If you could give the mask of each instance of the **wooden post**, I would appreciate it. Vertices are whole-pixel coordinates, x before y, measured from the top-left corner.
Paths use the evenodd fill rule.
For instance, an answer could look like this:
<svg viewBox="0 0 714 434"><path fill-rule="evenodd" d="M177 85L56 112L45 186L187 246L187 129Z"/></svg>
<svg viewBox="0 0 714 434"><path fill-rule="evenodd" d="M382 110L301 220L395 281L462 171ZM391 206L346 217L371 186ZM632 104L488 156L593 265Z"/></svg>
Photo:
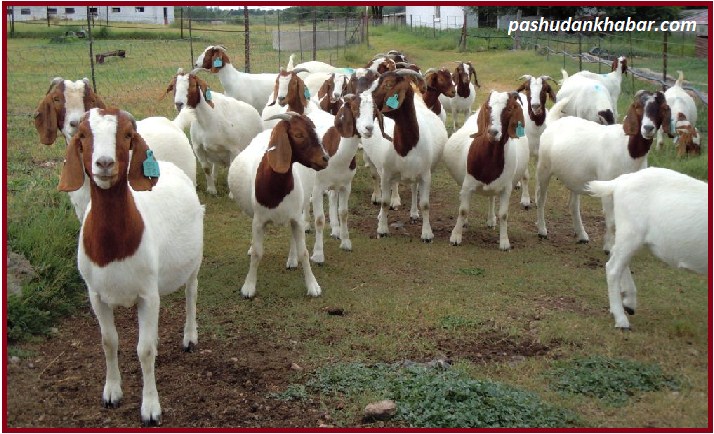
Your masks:
<svg viewBox="0 0 714 434"><path fill-rule="evenodd" d="M667 56L668 50L668 35L669 31L663 32L663 76L662 80L663 80L662 89L664 92L667 88L667 66L668 54Z"/></svg>
<svg viewBox="0 0 714 434"><path fill-rule="evenodd" d="M181 39L184 39L184 35L183 18L183 13L184 9L182 6L180 9L180 35Z"/></svg>
<svg viewBox="0 0 714 434"><path fill-rule="evenodd" d="M520 50L521 46L520 39L520 25L519 28L515 30L514 43L514 50ZM519 8L517 11L516 17L516 21L519 23L522 15L522 10Z"/></svg>
<svg viewBox="0 0 714 434"><path fill-rule="evenodd" d="M11 34L10 32L11 37L14 37L15 28L14 23L15 25L15 17L14 10L14 6L12 6L10 7L11 11Z"/></svg>
<svg viewBox="0 0 714 434"><path fill-rule="evenodd" d="M281 56L281 40L280 19L280 11L278 8L277 13L277 24L278 52L278 71L282 63Z"/></svg>
<svg viewBox="0 0 714 434"><path fill-rule="evenodd" d="M190 49L191 61L191 65L194 65L194 54L193 49L192 28L191 7L189 6L187 10L188 12L188 27L189 33Z"/></svg>
<svg viewBox="0 0 714 434"><path fill-rule="evenodd" d="M460 45L461 51L465 51L466 50L467 28L467 11L466 6L462 8L464 14L463 19L462 33L461 36Z"/></svg>
<svg viewBox="0 0 714 434"><path fill-rule="evenodd" d="M244 5L244 20L245 42L245 72L248 73L250 72L250 31L249 18L248 7Z"/></svg>
<svg viewBox="0 0 714 434"><path fill-rule="evenodd" d="M46 7L46 12L47 26L49 29L50 25L50 21L49 6Z"/></svg>
<svg viewBox="0 0 714 434"><path fill-rule="evenodd" d="M312 14L312 48L312 59L313 61L317 60L316 57L316 53L317 49L316 46L317 42L316 27L317 20L316 15L316 8L314 8Z"/></svg>
<svg viewBox="0 0 714 434"><path fill-rule="evenodd" d="M91 27L90 7L88 6L86 7L87 13L87 23L88 21L87 37L89 41L89 49L90 65L92 80L92 84L94 92L97 93L97 89L95 75L95 67L93 51L93 41Z"/></svg>

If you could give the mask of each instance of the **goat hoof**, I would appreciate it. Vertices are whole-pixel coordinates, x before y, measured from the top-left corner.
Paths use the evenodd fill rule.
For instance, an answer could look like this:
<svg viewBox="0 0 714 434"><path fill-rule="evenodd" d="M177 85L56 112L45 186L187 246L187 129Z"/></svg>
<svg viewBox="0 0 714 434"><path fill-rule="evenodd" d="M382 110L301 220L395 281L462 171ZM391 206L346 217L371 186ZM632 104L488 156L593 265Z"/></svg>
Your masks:
<svg viewBox="0 0 714 434"><path fill-rule="evenodd" d="M531 206L529 205L525 205L522 207L526 210L530 210Z"/></svg>
<svg viewBox="0 0 714 434"><path fill-rule="evenodd" d="M432 243L433 239L427 238L422 238L422 242L428 244Z"/></svg>
<svg viewBox="0 0 714 434"><path fill-rule="evenodd" d="M539 239L540 239L544 240L548 238L548 237L549 236L545 235L539 233L538 235Z"/></svg>
<svg viewBox="0 0 714 434"><path fill-rule="evenodd" d="M635 315L635 310L632 308L625 306L624 307L624 311L629 315Z"/></svg>
<svg viewBox="0 0 714 434"><path fill-rule="evenodd" d="M295 270L299 267L295 266L286 266L286 270Z"/></svg>
<svg viewBox="0 0 714 434"><path fill-rule="evenodd" d="M377 235L377 239L384 238L388 237L389 234L388 233L384 233L382 234L378 233Z"/></svg>
<svg viewBox="0 0 714 434"><path fill-rule="evenodd" d="M630 326L626 326L628 327L618 327L618 328L622 333L631 332L632 330Z"/></svg>
<svg viewBox="0 0 714 434"><path fill-rule="evenodd" d="M156 427L161 426L162 422L161 419L161 415L156 415L158 416L152 416L148 419L143 419L142 417L142 427L146 428L147 427Z"/></svg>
<svg viewBox="0 0 714 434"><path fill-rule="evenodd" d="M579 239L577 242L577 244L588 244L589 242L589 240L587 239Z"/></svg>
<svg viewBox="0 0 714 434"><path fill-rule="evenodd" d="M121 400L112 401L108 400L102 399L102 404L103 408L110 408L114 409L119 408L121 404Z"/></svg>
<svg viewBox="0 0 714 434"><path fill-rule="evenodd" d="M193 353L196 347L196 344L193 342L188 342L190 343L186 346L183 346L183 352L188 353Z"/></svg>

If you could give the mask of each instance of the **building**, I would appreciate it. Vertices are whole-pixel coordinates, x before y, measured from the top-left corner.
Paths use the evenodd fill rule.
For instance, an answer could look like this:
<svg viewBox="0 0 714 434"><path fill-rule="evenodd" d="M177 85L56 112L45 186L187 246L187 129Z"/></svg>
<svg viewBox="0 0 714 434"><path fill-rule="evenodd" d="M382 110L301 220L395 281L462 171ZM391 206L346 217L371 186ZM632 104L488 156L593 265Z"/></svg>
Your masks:
<svg viewBox="0 0 714 434"><path fill-rule="evenodd" d="M405 25L414 26L432 27L438 29L453 29L462 28L464 21L464 14L466 14L467 22L467 27L474 28L478 27L477 15L468 12L467 7L459 6L405 6Z"/></svg>
<svg viewBox="0 0 714 434"><path fill-rule="evenodd" d="M174 21L174 6L130 6L112 5L110 6L103 6L89 7L90 14L97 20L112 22L127 22L168 25ZM23 6L6 7L6 21L13 19L17 22L24 21L37 21L50 19L59 20L74 20L86 22L87 18L87 6L35 6L23 5Z"/></svg>

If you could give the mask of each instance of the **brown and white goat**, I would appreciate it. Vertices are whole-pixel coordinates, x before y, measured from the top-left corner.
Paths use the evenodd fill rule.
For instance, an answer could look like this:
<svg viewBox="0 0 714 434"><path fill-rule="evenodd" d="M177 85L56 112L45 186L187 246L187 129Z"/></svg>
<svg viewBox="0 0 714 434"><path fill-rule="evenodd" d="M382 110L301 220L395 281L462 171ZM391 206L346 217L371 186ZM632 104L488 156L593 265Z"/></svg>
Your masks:
<svg viewBox="0 0 714 434"><path fill-rule="evenodd" d="M318 296L322 293L311 269L309 255L306 248L303 215L305 196L311 193L304 188L299 171L294 169L293 163L298 163L315 170L320 170L326 167L329 159L317 136L313 122L305 115L289 112L277 116L281 119L275 127L256 136L250 144L231 164L228 175L228 184L232 194L241 209L252 218L252 239L250 268L240 292L244 297L251 298L255 295L258 266L263 256L265 227L270 222L281 225L289 224L292 232L290 252L287 264L287 268L296 268L299 261L303 268L308 295Z"/></svg>
<svg viewBox="0 0 714 434"><path fill-rule="evenodd" d="M317 101L318 105L322 110L335 116L343 103L341 99L343 94L344 96L348 81L347 75L331 73L328 79L325 80L317 93Z"/></svg>
<svg viewBox="0 0 714 434"><path fill-rule="evenodd" d="M412 77L421 75L410 70L404 69L386 73L380 77L376 88L373 93L374 102L378 110L393 122L387 122L386 118L380 135L375 133L372 138L363 140L363 148L378 171L381 185L380 212L378 219L377 237L388 236L389 230L387 215L390 189L394 182L403 181L413 183L412 192L415 197L418 189L418 205L423 218L421 238L424 243L434 240L429 218L430 208L431 171L440 159L447 136L446 129L440 119L423 104L416 104L412 82ZM418 218L418 209L413 209L411 213L412 218ZM391 142L384 137L386 135L393 138Z"/></svg>
<svg viewBox="0 0 714 434"><path fill-rule="evenodd" d="M461 245L463 238L463 227L467 218L472 193L490 196L488 226L495 226L495 196L499 198L498 220L500 225L499 248L503 251L511 248L507 227L509 200L515 182L522 178L528 163L529 152L527 138L519 136L518 127L523 125L524 116L517 92L492 92L474 116L470 117L463 126L450 137L446 144L444 155L444 160L451 175L461 187L459 195L460 202L457 220L450 237L451 245Z"/></svg>
<svg viewBox="0 0 714 434"><path fill-rule="evenodd" d="M671 111L663 93L640 90L635 95L622 124L603 125L577 117L563 115L563 107L568 104L568 98L560 99L551 109L546 120L546 128L541 137L536 177L537 209L537 223L538 233L541 238L546 238L548 234L544 215L548 184L551 177L556 176L570 191L570 208L575 233L579 243L589 243L589 237L583 226L580 211L580 195L586 192L585 187L588 182L596 180L611 180L625 173L635 172L647 166L647 156L657 129L661 127L670 135ZM612 197L603 197L602 201L606 224L606 232L604 238L604 250L609 252L614 241L614 222Z"/></svg>
<svg viewBox="0 0 714 434"><path fill-rule="evenodd" d="M118 339L113 312L115 307L138 305L139 335L137 350L143 377L141 420L144 425L160 425L162 412L156 387L154 368L157 351L160 296L174 291L184 284L186 288L186 317L183 342L184 350L189 351L197 344L196 309L197 277L202 259L204 207L199 203L194 186L185 173L171 163L158 162L158 173L145 174L143 167L151 151L136 130L136 124L130 114L114 109L108 110L94 108L81 119L77 133L67 147L66 158L58 188L63 191L74 191L82 187L86 175L90 183L91 203L79 235L78 246L78 268L86 283L91 304L100 326L106 362L106 379L102 399L104 407L118 407L123 397L118 360Z"/></svg>
<svg viewBox="0 0 714 434"><path fill-rule="evenodd" d="M476 98L476 87L480 88L475 70L471 62L458 62L453 75L454 81L456 88L456 94L454 97L440 96L439 98L445 110L450 111L452 115L452 128L456 131L457 119L457 113L464 113L464 118L462 124L468 119L472 112L472 107ZM473 83L470 81L473 77Z"/></svg>
<svg viewBox="0 0 714 434"><path fill-rule="evenodd" d="M440 69L429 69L424 76L424 80L426 84L426 90L423 96L423 100L427 107L437 115L445 125L446 122L446 113L439 99L440 94L450 98L455 97L456 91L453 81L452 74L445 68Z"/></svg>

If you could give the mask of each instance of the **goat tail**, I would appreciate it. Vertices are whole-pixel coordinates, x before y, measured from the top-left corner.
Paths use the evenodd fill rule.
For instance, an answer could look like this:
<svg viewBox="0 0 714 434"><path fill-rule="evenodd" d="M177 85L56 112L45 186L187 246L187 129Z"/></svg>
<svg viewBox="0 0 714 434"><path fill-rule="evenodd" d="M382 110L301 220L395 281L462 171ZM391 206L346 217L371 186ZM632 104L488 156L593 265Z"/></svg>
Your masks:
<svg viewBox="0 0 714 434"><path fill-rule="evenodd" d="M612 196L615 189L618 183L617 179L607 181L591 181L585 184L585 192L590 195L596 197L603 197Z"/></svg>
<svg viewBox="0 0 714 434"><path fill-rule="evenodd" d="M569 76L568 72L564 69L561 68L562 79L557 82L559 86L562 86L563 83Z"/></svg>
<svg viewBox="0 0 714 434"><path fill-rule="evenodd" d="M554 122L563 117L564 114L562 110L568 104L570 100L570 96L566 96L559 99L552 107L548 112L545 122L546 125L550 124Z"/></svg>
<svg viewBox="0 0 714 434"><path fill-rule="evenodd" d="M675 86L677 86L682 87L683 79L683 72L680 70L677 71L678 75L678 79L676 81Z"/></svg>
<svg viewBox="0 0 714 434"><path fill-rule="evenodd" d="M294 54L291 54L289 58L289 60L287 64L286 71L292 71L294 68Z"/></svg>

